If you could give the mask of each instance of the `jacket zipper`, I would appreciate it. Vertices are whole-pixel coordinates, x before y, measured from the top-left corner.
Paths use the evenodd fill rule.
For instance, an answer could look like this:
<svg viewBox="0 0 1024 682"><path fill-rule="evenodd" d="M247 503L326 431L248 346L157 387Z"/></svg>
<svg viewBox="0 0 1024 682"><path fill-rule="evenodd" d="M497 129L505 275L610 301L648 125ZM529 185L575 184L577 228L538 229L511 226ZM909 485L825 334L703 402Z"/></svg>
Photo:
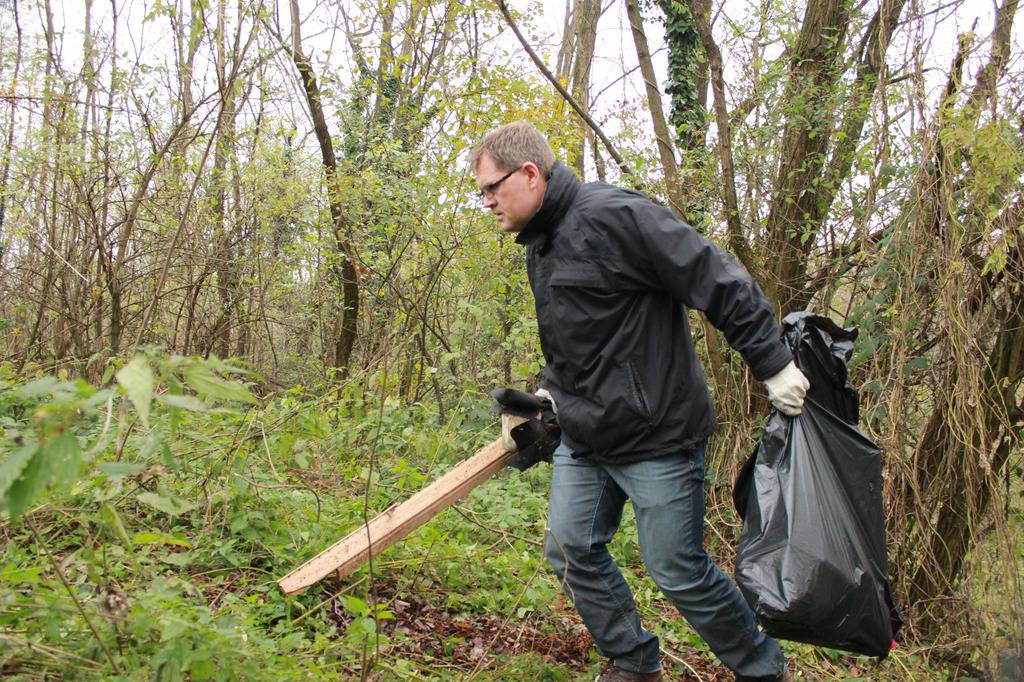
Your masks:
<svg viewBox="0 0 1024 682"><path fill-rule="evenodd" d="M634 390L634 393L640 408L649 424L653 418L651 412L644 388L639 375L633 363L632 359L628 359L627 363L630 373Z"/></svg>

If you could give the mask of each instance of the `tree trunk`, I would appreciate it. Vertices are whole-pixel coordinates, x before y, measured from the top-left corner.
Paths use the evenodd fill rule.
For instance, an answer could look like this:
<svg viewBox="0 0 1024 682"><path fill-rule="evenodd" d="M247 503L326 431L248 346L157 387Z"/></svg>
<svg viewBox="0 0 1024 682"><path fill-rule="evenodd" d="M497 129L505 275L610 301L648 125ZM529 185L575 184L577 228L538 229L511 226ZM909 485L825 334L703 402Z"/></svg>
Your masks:
<svg viewBox="0 0 1024 682"><path fill-rule="evenodd" d="M849 17L849 0L809 0L797 43L792 52L789 72L790 78L782 105L788 116L781 144L780 163L767 222L768 243L766 251L774 261L771 280L765 282L768 294L783 315L800 305L799 297L806 279L806 258L816 239L819 223L813 217L824 213L821 177L833 125L834 95L843 71L840 67Z"/></svg>
<svg viewBox="0 0 1024 682"><path fill-rule="evenodd" d="M570 91L575 101L589 113L590 109L590 76L594 53L598 20L601 9L601 0L576 0L574 12L575 55L572 66L570 85ZM589 128L585 120L577 117L575 121L577 126L577 138L569 154L567 164L575 169L580 177L584 177L584 166L586 135Z"/></svg>
<svg viewBox="0 0 1024 682"><path fill-rule="evenodd" d="M707 61L701 55L702 38L697 27L697 19L710 23L711 0L698 0L684 4L668 0L658 0L658 4L665 16L665 36L669 51L668 63L669 84L666 90L671 96L671 120L676 132L677 144L684 155L700 150L704 144L706 125L707 88L709 80L709 69Z"/></svg>
<svg viewBox="0 0 1024 682"><path fill-rule="evenodd" d="M919 487L937 493L938 515L925 552L911 583L911 602L929 603L956 590L966 558L975 545L980 526L990 513L990 505L1013 447L1020 445L1021 437L1016 425L1024 415L1024 403L1016 396L1024 381L1024 287L1019 280L1010 286L994 348L989 355L981 360L982 388L977 404L978 416L968 424L974 427L968 447L948 401L937 405L922 441L921 480ZM920 626L927 633L937 625L939 612L926 608ZM1019 248L1016 252L1018 262L1008 267L1023 268L1024 264Z"/></svg>
<svg viewBox="0 0 1024 682"><path fill-rule="evenodd" d="M325 119L316 77L308 58L302 53L298 0L290 0L292 24L292 58L303 86L321 152L332 219L332 233L337 254L331 266L336 287L340 290L342 301L333 329L333 366L338 372L335 378L340 381L348 375L351 354L356 340L360 292L353 257L353 253L347 232L345 213L333 143Z"/></svg>
<svg viewBox="0 0 1024 682"><path fill-rule="evenodd" d="M707 215L712 204L703 184L698 179L709 174L709 156L706 146L707 118L707 92L709 81L709 63L703 51L701 35L698 31L693 12L704 22L710 22L710 0L697 0L690 4L669 0L657 0L664 15L665 37L668 48L668 83L665 89L671 98L670 122L675 131L675 143L681 154L677 189L687 222L704 233L707 228Z"/></svg>
<svg viewBox="0 0 1024 682"><path fill-rule="evenodd" d="M955 321L947 338L962 330L961 324L971 325L976 338L966 348L950 342L945 353L952 361L947 380L936 383L933 409L917 449L912 481L904 487L904 496L918 500L917 542L907 546L916 567L910 581L911 599L925 605L918 626L927 634L937 634L943 615L950 615L943 599L957 588L967 557L977 542L980 525L992 517L991 507L1011 455L1023 440L1019 425L1024 417L1024 285L1024 252L1018 239L1006 245L1005 261L991 273L986 263L992 233L1020 235L1024 221L1024 200L1019 199L1000 213L994 223L985 217L992 204L978 206L951 200L973 180L974 169L963 158L974 151L969 147L960 149L942 133L947 126L978 126L982 106L996 98L996 85L1010 57L1010 32L1018 0L1007 0L998 8L989 62L978 72L976 83L961 111L954 111L970 40L963 35L939 112L939 128L932 141L933 157L918 179L916 228L922 236L934 239L945 252L944 264L958 260L967 264L970 280L951 276L939 267L934 275L945 288L942 304ZM990 201L1003 202L1001 194Z"/></svg>
<svg viewBox="0 0 1024 682"><path fill-rule="evenodd" d="M682 188L670 134L666 122L660 93L643 24L643 20L637 0L627 0L626 7L642 76L644 80L648 105L656 138L656 143L663 172L666 192L671 207L676 216L689 223L694 224L687 212L687 205L681 192Z"/></svg>
<svg viewBox="0 0 1024 682"><path fill-rule="evenodd" d="M55 119L53 110L55 95L53 85L56 53L52 10L49 0L43 2L44 18L44 35L47 50L43 92L42 128L46 136L52 136L46 141L56 149L59 148L63 122ZM16 371L21 372L26 362L32 358L39 339L50 293L56 274L56 263L55 254L47 251L44 244L37 249L40 260L45 263L46 273L40 292L35 318ZM35 197L35 211L48 225L48 232L42 239L48 239L51 249L56 241L54 219L46 220L49 207L55 211L56 200L51 196L55 191L57 181L56 162L51 173L46 166L41 170ZM51 194L50 207L47 206L48 189Z"/></svg>
<svg viewBox="0 0 1024 682"><path fill-rule="evenodd" d="M714 40L710 23L700 10L699 0L687 0L687 4L701 40L708 60L714 97L715 118L718 129L718 148L722 176L724 208L728 232L728 243L730 248L744 266L755 278L760 280L761 270L752 253L740 217L736 187L730 123L725 96L725 86L722 57L717 44Z"/></svg>
<svg viewBox="0 0 1024 682"><path fill-rule="evenodd" d="M0 173L0 271L2 271L6 248L4 234L7 199L9 188L10 167L16 120L16 98L13 92L9 102L9 113L7 134L4 145L3 167ZM16 32L17 47L13 72L9 82L17 84L22 60L22 42L23 38L18 8L18 0L13 0L13 16Z"/></svg>
<svg viewBox="0 0 1024 682"><path fill-rule="evenodd" d="M236 81L230 74L237 71L237 40L232 56L232 64L229 71L225 42L226 0L218 0L218 21L216 31L216 67L220 89L220 108L215 132L216 138L210 190L213 199L212 212L215 248L213 255L217 277L217 289L220 311L216 324L211 331L214 336L212 345L221 357L228 357L231 353L232 331L236 325L237 309L239 299L237 265L234 250L236 235L233 225L236 221L226 214L228 186L227 168L234 145Z"/></svg>

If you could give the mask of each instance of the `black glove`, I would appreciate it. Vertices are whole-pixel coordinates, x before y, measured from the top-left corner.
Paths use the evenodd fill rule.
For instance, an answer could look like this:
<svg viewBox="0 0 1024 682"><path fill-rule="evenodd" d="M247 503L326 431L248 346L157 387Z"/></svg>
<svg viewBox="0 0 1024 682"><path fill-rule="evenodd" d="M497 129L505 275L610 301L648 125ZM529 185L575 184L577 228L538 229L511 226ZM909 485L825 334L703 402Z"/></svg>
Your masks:
<svg viewBox="0 0 1024 682"><path fill-rule="evenodd" d="M509 433L516 447L516 452L506 463L522 472L540 461L551 461L553 453L560 441L561 432L550 400L514 389L502 388L493 390L490 395L497 402L491 411L497 414L510 415L526 419L526 421L510 429Z"/></svg>

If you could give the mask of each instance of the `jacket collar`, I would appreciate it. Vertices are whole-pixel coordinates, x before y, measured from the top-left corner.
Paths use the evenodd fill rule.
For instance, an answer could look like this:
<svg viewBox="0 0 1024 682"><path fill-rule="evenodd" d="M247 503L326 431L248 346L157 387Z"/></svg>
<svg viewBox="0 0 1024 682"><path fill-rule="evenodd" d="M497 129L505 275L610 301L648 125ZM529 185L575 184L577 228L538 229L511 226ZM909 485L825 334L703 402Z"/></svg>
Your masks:
<svg viewBox="0 0 1024 682"><path fill-rule="evenodd" d="M543 249L550 240L557 226L571 206L582 186L576 175L561 162L556 162L552 169L542 203L537 212L516 238L516 242L523 245L536 245Z"/></svg>

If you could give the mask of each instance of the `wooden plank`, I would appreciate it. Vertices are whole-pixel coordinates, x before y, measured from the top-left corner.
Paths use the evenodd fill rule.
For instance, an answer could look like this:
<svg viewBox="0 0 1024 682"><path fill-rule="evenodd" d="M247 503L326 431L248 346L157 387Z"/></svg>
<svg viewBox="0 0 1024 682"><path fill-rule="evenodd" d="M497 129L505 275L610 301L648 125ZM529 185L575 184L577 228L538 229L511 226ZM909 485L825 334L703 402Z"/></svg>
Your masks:
<svg viewBox="0 0 1024 682"><path fill-rule="evenodd" d="M297 594L335 571L340 579L348 575L385 549L391 546L428 521L444 509L457 502L503 467L512 453L505 449L502 439L498 438L399 505L390 508L279 580L278 585L284 594Z"/></svg>

